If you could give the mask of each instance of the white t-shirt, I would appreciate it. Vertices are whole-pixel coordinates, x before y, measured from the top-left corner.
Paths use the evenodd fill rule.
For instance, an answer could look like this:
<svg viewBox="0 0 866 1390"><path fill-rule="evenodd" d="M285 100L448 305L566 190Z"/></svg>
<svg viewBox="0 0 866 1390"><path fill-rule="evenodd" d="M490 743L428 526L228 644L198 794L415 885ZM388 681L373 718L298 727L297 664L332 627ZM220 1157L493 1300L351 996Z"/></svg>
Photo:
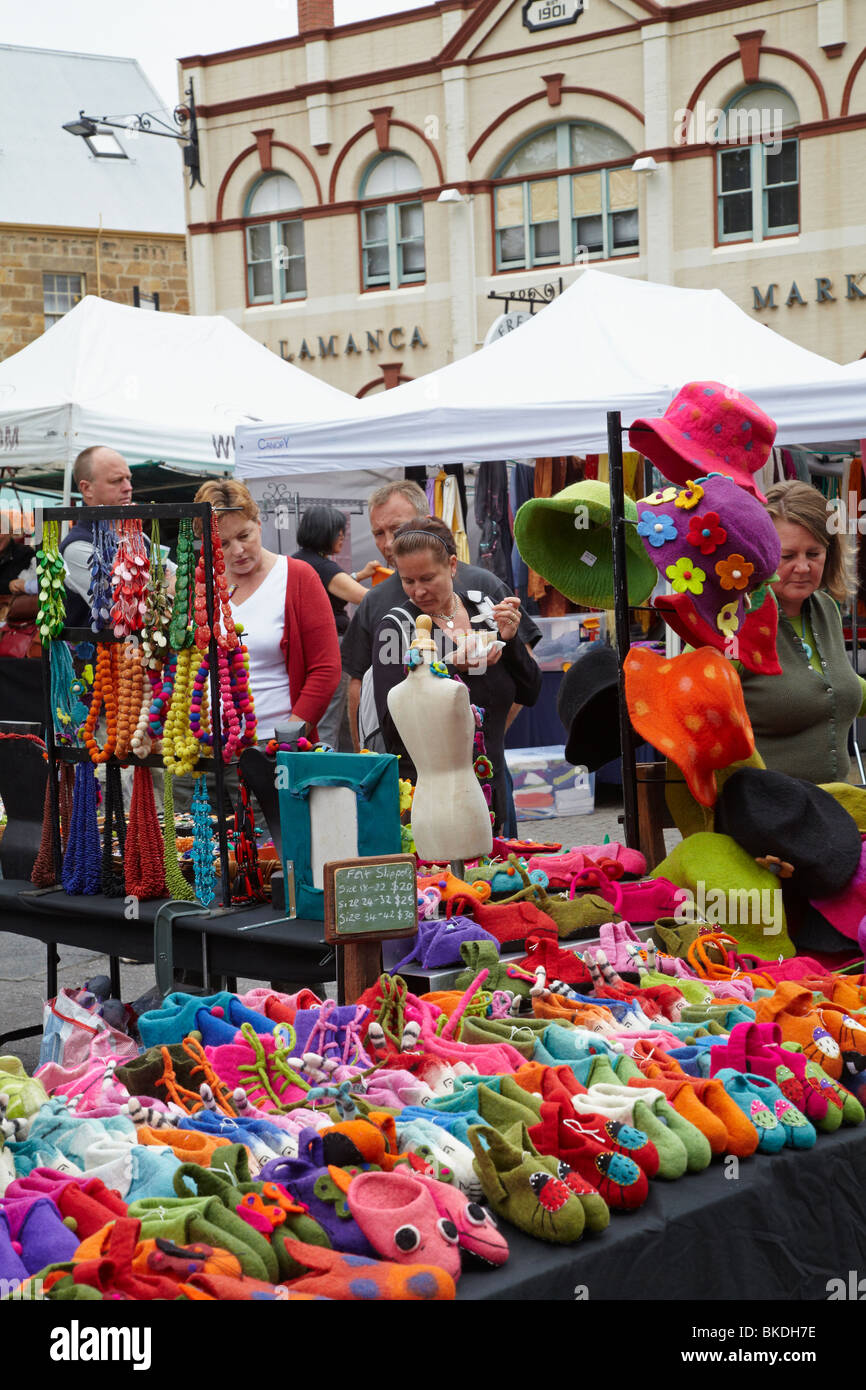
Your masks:
<svg viewBox="0 0 866 1390"><path fill-rule="evenodd" d="M278 556L276 562L258 589L239 605L231 600L231 608L235 618L243 623L245 631L244 640L249 652L250 685L254 700L257 722L257 739L263 740L273 736L275 727L287 724L291 714L291 704L288 676L284 657L280 647L285 627L285 602L288 571L286 557Z"/></svg>

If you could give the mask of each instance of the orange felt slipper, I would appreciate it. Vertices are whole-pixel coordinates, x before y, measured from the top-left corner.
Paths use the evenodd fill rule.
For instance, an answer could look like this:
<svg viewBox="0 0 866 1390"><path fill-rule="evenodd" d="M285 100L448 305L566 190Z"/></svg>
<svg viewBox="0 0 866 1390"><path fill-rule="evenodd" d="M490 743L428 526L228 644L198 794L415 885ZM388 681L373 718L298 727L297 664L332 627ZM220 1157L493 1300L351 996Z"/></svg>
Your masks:
<svg viewBox="0 0 866 1390"><path fill-rule="evenodd" d="M740 1157L748 1157L755 1153L759 1144L759 1136L755 1127L727 1093L722 1083L714 1079L691 1078L691 1086L696 1096L706 1108L723 1123L727 1130L727 1152Z"/></svg>
<svg viewBox="0 0 866 1390"><path fill-rule="evenodd" d="M528 1061L513 1073L512 1078L520 1087L530 1093L543 1094L543 1086L546 1074L555 1070L547 1065Z"/></svg>
<svg viewBox="0 0 866 1390"><path fill-rule="evenodd" d="M679 1079L660 1074L651 1078L647 1075L640 1078L630 1077L627 1084L636 1088L653 1088L662 1091L666 1098L679 1115L700 1130L706 1138L714 1155L728 1152L728 1131L724 1123L699 1100L690 1084L690 1079L684 1073Z"/></svg>
<svg viewBox="0 0 866 1390"><path fill-rule="evenodd" d="M811 990L794 981L786 981L778 984L772 996L754 1001L756 1022L776 1022L781 1030L783 1042L794 1042L800 1045L808 1059L819 1063L833 1080L838 1081L842 1075L844 1066L838 1034L841 1020L844 1015L830 1005L817 1006Z"/></svg>
<svg viewBox="0 0 866 1390"><path fill-rule="evenodd" d="M204 1132L167 1126L156 1129L144 1124L136 1129L135 1142L141 1145L167 1147L183 1162L195 1163L210 1168L213 1154L217 1149L228 1146L230 1142L227 1138L208 1134Z"/></svg>

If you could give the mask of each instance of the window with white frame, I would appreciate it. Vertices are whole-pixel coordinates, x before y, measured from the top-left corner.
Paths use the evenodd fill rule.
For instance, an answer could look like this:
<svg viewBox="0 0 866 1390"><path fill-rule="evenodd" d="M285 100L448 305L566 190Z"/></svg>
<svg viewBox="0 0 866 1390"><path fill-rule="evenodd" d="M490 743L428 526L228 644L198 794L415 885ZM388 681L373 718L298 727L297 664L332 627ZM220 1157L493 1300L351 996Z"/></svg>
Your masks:
<svg viewBox="0 0 866 1390"><path fill-rule="evenodd" d="M85 292L84 276L76 274L54 274L44 273L43 278L43 301L45 328L51 327L81 300Z"/></svg>
<svg viewBox="0 0 866 1390"><path fill-rule="evenodd" d="M503 270L549 265L564 265L637 253L639 249L638 180L631 168L635 151L618 133L593 123L561 123L538 132L522 141L501 163L495 175L494 208L496 268Z"/></svg>
<svg viewBox="0 0 866 1390"><path fill-rule="evenodd" d="M302 207L301 193L295 181L285 174L276 172L259 179L248 196L244 214L247 219L257 219L245 228L248 295L250 304L278 303L304 297L306 292L304 224L300 215L289 217L284 215L299 213Z"/></svg>
<svg viewBox="0 0 866 1390"><path fill-rule="evenodd" d="M411 196L422 188L422 178L419 169L410 158L397 152L386 152L368 165L362 178L360 195L363 202L373 204L361 208L361 235L364 288L397 288L403 285L424 282L426 272L423 201Z"/></svg>
<svg viewBox="0 0 866 1390"><path fill-rule="evenodd" d="M719 242L758 241L775 236L796 234L799 230L799 140L787 133L799 124L799 113L795 102L783 89L764 84L753 84L730 101L719 118L714 133L716 142L725 147L717 151L717 226Z"/></svg>

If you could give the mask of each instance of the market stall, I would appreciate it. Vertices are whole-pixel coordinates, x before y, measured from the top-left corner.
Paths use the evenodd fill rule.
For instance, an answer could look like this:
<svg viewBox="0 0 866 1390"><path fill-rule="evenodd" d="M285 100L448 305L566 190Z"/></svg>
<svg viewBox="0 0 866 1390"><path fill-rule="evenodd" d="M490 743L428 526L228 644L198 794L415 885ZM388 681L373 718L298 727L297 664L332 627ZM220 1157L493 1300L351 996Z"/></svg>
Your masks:
<svg viewBox="0 0 866 1390"><path fill-rule="evenodd" d="M590 490L597 513L578 541L557 529L571 499L534 500L515 527L519 545L545 568L567 559L574 591L624 603L633 586L646 599L658 569L674 576L665 620L695 634L694 650L673 658L617 643L621 747L632 728L667 752L684 776L683 841L652 871L633 844L566 845L505 840L496 830L484 717L433 641L455 619L434 597L410 628L386 709L415 777L400 783L395 753L334 754L296 732L256 749L255 693L247 679L242 634L230 623L218 523L201 504L202 550L183 518L177 586L169 599L152 529L164 508L94 513L93 686L85 692L69 664L55 525L47 520L40 549L41 630L49 647L48 794L34 881L42 900L15 884L9 922L44 941L68 940L91 898L102 941L129 901L148 910L121 943L133 950L151 930L155 961L176 929L179 961L199 946L229 967L243 960L242 933L263 934L249 964L268 971L283 944L307 970L292 985L207 993L163 988L133 1018L101 980L50 1000L37 1075L4 1063L0 1274L30 1297L192 1300L541 1298L828 1297L837 1262L862 1256L860 1183L866 1096L865 790L844 783L822 786L760 766L729 637L738 636L740 667L772 680L777 648L769 612L782 543L753 483L774 437L773 421L738 389L690 380L664 412L630 422L665 481L628 516L619 469L621 418L608 414L611 484ZM241 759L232 846L217 801L216 838L203 772ZM505 603L471 632L476 654L517 643L517 615ZM196 782L193 844L187 864L173 820L173 784L192 775ZM282 874L269 908L249 792L258 796ZM837 1242L814 1194L817 1175L833 1185ZM337 999L296 987L334 966ZM149 770L158 761L167 775L163 816L158 817ZM135 768L129 816L119 793L119 765ZM576 719L568 747L605 740ZM414 538L429 549L436 525L419 522ZM106 765L101 821L94 768ZM824 945L804 945L817 924Z"/></svg>

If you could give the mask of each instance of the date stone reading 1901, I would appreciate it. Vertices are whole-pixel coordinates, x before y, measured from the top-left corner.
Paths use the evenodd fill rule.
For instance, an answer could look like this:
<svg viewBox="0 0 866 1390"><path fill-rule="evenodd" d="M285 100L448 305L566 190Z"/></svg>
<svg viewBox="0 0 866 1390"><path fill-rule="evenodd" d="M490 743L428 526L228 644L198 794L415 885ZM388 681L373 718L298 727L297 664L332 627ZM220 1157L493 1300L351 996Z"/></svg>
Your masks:
<svg viewBox="0 0 866 1390"><path fill-rule="evenodd" d="M531 31L543 30L561 25L575 23L584 10L584 0L526 0L523 9L523 22L525 27Z"/></svg>

